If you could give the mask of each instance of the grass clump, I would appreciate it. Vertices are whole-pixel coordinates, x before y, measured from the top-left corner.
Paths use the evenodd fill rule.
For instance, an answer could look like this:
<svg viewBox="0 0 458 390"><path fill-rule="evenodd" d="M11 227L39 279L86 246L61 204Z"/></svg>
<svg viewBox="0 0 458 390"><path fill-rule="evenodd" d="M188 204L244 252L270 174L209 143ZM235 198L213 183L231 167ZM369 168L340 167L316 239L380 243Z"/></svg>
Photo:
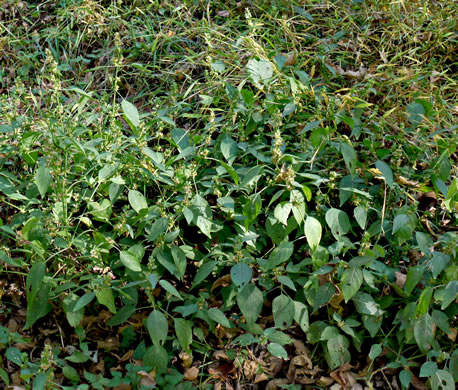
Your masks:
<svg viewBox="0 0 458 390"><path fill-rule="evenodd" d="M331 2L105 1L64 0L57 2L10 1L1 3L0 132L0 325L0 378L6 385L37 389L262 388L387 388L452 389L457 378L456 325L457 295L456 230L458 182L456 178L456 25L453 2L335 1Z"/></svg>

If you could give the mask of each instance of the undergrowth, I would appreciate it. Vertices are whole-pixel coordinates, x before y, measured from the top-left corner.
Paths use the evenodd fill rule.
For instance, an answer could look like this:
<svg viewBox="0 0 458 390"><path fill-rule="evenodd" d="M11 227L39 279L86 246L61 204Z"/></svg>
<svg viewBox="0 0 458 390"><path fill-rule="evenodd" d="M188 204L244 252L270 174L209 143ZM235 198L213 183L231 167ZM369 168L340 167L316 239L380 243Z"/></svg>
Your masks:
<svg viewBox="0 0 458 390"><path fill-rule="evenodd" d="M0 2L0 388L29 389L170 389L211 388L454 389L458 374L458 353L455 349L458 281L457 251L457 60L456 7L453 2L364 0L342 1L119 1L71 0L37 2L8 0Z"/></svg>

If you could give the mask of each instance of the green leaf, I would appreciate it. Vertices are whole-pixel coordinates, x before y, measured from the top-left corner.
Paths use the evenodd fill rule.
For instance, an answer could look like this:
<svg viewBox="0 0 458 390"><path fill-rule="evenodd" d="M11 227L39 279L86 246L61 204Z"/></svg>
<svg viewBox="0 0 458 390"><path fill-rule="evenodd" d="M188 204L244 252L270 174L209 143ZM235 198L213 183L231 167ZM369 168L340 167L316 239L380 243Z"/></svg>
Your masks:
<svg viewBox="0 0 458 390"><path fill-rule="evenodd" d="M206 263L205 263L201 266L197 272L195 277L194 278L192 288L193 288L204 281L210 274L212 272L216 265L216 261L210 261Z"/></svg>
<svg viewBox="0 0 458 390"><path fill-rule="evenodd" d="M429 286L425 288L420 296L419 302L416 309L416 314L417 316L421 316L428 312L429 311L429 307L433 293L433 287Z"/></svg>
<svg viewBox="0 0 458 390"><path fill-rule="evenodd" d="M307 333L309 329L309 318L307 306L303 303L302 302L294 301L294 309L295 307L294 319L299 325L304 333Z"/></svg>
<svg viewBox="0 0 458 390"><path fill-rule="evenodd" d="M320 286L316 292L314 299L313 306L313 310L314 312L324 305L328 304L336 292L336 289L334 285L330 283L326 283L321 286Z"/></svg>
<svg viewBox="0 0 458 390"><path fill-rule="evenodd" d="M287 276L283 275L279 275L277 279L281 284L288 287L294 291L296 291L296 288L293 281Z"/></svg>
<svg viewBox="0 0 458 390"><path fill-rule="evenodd" d="M432 259L431 257L430 263L429 261L431 271L433 275L433 278L437 278L442 271L446 268L451 259L450 255L442 253L443 252L433 252Z"/></svg>
<svg viewBox="0 0 458 390"><path fill-rule="evenodd" d="M229 321L225 315L222 311L216 308L210 308L207 313L210 318L211 319L216 322L220 324L224 327L226 328L230 328L232 327Z"/></svg>
<svg viewBox="0 0 458 390"><path fill-rule="evenodd" d="M370 315L375 316L379 316L383 314L383 312L380 308L379 304L376 303L372 296L366 293L359 292L353 297L353 301L358 312L362 314Z"/></svg>
<svg viewBox="0 0 458 390"><path fill-rule="evenodd" d="M35 176L35 182L42 198L44 198L49 188L51 181L52 178L50 172L46 166L45 165L41 165L38 169Z"/></svg>
<svg viewBox="0 0 458 390"><path fill-rule="evenodd" d="M237 299L237 303L248 324L254 324L258 318L263 306L264 300L262 292L253 284L247 284L238 294Z"/></svg>
<svg viewBox="0 0 458 390"><path fill-rule="evenodd" d="M409 388L412 376L411 372L407 370L402 370L399 375L399 379L403 388L407 389Z"/></svg>
<svg viewBox="0 0 458 390"><path fill-rule="evenodd" d="M362 284L363 280L363 272L358 268L348 268L343 272L341 280L342 282L342 290L346 303L358 292Z"/></svg>
<svg viewBox="0 0 458 390"><path fill-rule="evenodd" d="M91 292L88 292L78 299L78 300L74 306L72 311L75 312L77 312L90 303L95 297L95 293Z"/></svg>
<svg viewBox="0 0 458 390"><path fill-rule="evenodd" d="M390 166L384 162L380 160L377 160L375 166L376 164L376 167L382 174L385 179L386 183L389 187L392 187L394 183L393 176L393 174Z"/></svg>
<svg viewBox="0 0 458 390"><path fill-rule="evenodd" d="M159 283L164 289L172 295L180 299L180 300L184 300L183 299L182 297L176 288L169 282L165 280L160 280Z"/></svg>
<svg viewBox="0 0 458 390"><path fill-rule="evenodd" d="M425 270L425 267L419 266L415 266L410 268L407 274L406 281L404 288L406 292L409 296L418 283L422 278Z"/></svg>
<svg viewBox="0 0 458 390"><path fill-rule="evenodd" d="M353 147L350 145L346 143L342 143L341 146L341 152L343 156L346 165L351 174L354 174L357 162L357 154Z"/></svg>
<svg viewBox="0 0 458 390"><path fill-rule="evenodd" d="M372 360L375 360L381 354L382 350L382 346L379 344L373 344L371 347L369 354L369 358Z"/></svg>
<svg viewBox="0 0 458 390"><path fill-rule="evenodd" d="M104 288L104 289L96 291L96 297L98 302L108 308L110 312L115 314L117 312L114 300L113 292L111 288Z"/></svg>
<svg viewBox="0 0 458 390"><path fill-rule="evenodd" d="M67 365L68 366L64 366L62 370L63 375L68 379L73 382L79 382L81 379L76 369L72 367Z"/></svg>
<svg viewBox="0 0 458 390"><path fill-rule="evenodd" d="M130 304L122 306L115 315L108 320L107 325L110 326L117 326L127 321L135 312L136 311L136 307L131 304Z"/></svg>
<svg viewBox="0 0 458 390"><path fill-rule="evenodd" d="M365 209L361 206L357 206L354 210L354 215L355 219L360 227L364 230L366 227L367 217L367 213Z"/></svg>
<svg viewBox="0 0 458 390"><path fill-rule="evenodd" d="M148 208L147 202L145 197L139 191L133 190L129 190L128 197L129 202L132 208L138 213L142 210Z"/></svg>
<svg viewBox="0 0 458 390"><path fill-rule="evenodd" d="M330 208L326 213L325 218L327 223L330 228L332 233L336 240L341 240L342 236L348 233L350 229L350 222L347 214L343 211L335 208Z"/></svg>
<svg viewBox="0 0 458 390"><path fill-rule="evenodd" d="M263 267L266 271L270 270L276 267L285 262L290 258L293 253L294 247L292 242L286 242L282 243L272 251L267 261Z"/></svg>
<svg viewBox="0 0 458 390"><path fill-rule="evenodd" d="M289 215L291 211L292 207L291 203L287 202L282 202L275 207L274 211L274 215L276 219L284 225L286 226Z"/></svg>
<svg viewBox="0 0 458 390"><path fill-rule="evenodd" d="M168 322L166 318L163 313L157 310L153 310L148 317L146 321L146 327L152 341L154 345L159 345L163 344L167 337L168 331Z"/></svg>
<svg viewBox="0 0 458 390"><path fill-rule="evenodd" d="M435 374L432 376L431 381L432 389L435 390L455 390L455 383L454 379L448 371L440 369L442 370L437 370Z"/></svg>
<svg viewBox="0 0 458 390"><path fill-rule="evenodd" d="M415 127L420 124L424 117L425 113L425 109L423 105L417 102L413 102L408 105L406 109L407 116L413 127Z"/></svg>
<svg viewBox="0 0 458 390"><path fill-rule="evenodd" d="M175 330L178 340L180 344L184 350L188 350L189 346L192 342L192 330L191 323L188 321L184 319L180 318L175 318L174 321Z"/></svg>
<svg viewBox="0 0 458 390"><path fill-rule="evenodd" d="M305 200L304 196L302 192L294 189L290 193L290 202L292 205L292 211L298 225L300 225L304 220L306 216L305 207Z"/></svg>
<svg viewBox="0 0 458 390"><path fill-rule="evenodd" d="M2 368L0 368L0 379L8 386L10 385L10 381L7 372Z"/></svg>
<svg viewBox="0 0 458 390"><path fill-rule="evenodd" d="M247 68L248 72L255 84L259 84L260 80L264 82L268 81L272 78L273 74L273 68L269 60L262 60L250 59L247 64Z"/></svg>
<svg viewBox="0 0 458 390"><path fill-rule="evenodd" d="M46 385L48 381L48 375L50 375L46 372L41 372L34 378L32 388L35 390L44 390L46 389Z"/></svg>
<svg viewBox="0 0 458 390"><path fill-rule="evenodd" d="M148 238L149 241L154 242L158 239L160 235L166 231L168 226L169 221L168 218L159 218L151 226Z"/></svg>
<svg viewBox="0 0 458 390"><path fill-rule="evenodd" d="M196 224L200 229L207 237L211 238L212 226L212 221L206 218L199 215L197 218Z"/></svg>
<svg viewBox="0 0 458 390"><path fill-rule="evenodd" d="M321 225L319 221L313 217L307 216L306 220L304 224L304 231L308 244L312 250L315 250L318 246L321 240L322 234L322 229Z"/></svg>
<svg viewBox="0 0 458 390"><path fill-rule="evenodd" d="M180 280L183 280L185 274L187 263L186 257L184 252L181 248L177 246L173 246L171 249L172 256L179 275L180 276Z"/></svg>
<svg viewBox="0 0 458 390"><path fill-rule="evenodd" d="M121 251L120 254L120 259L123 265L127 268L134 272L141 272L141 268L140 261L137 257L126 251Z"/></svg>
<svg viewBox="0 0 458 390"><path fill-rule="evenodd" d="M139 114L137 109L133 104L126 100L123 100L121 104L126 121L128 121L129 125L133 126L136 130L140 123L140 119Z"/></svg>
<svg viewBox="0 0 458 390"><path fill-rule="evenodd" d="M6 358L17 365L21 367L24 362L22 352L16 347L10 347L6 350L5 354Z"/></svg>
<svg viewBox="0 0 458 390"><path fill-rule="evenodd" d="M236 142L228 135L226 135L222 140L220 146L221 151L225 159L231 164L231 161L237 156L238 152L238 147Z"/></svg>
<svg viewBox="0 0 458 390"><path fill-rule="evenodd" d="M414 327L414 337L421 351L425 353L431 348L434 338L433 327L434 329L432 317L427 313L416 321Z"/></svg>
<svg viewBox="0 0 458 390"><path fill-rule="evenodd" d="M224 167L227 172L231 177L236 185L240 184L239 183L239 177L237 173L234 168L231 167L231 166L220 160L219 159L219 163Z"/></svg>
<svg viewBox="0 0 458 390"><path fill-rule="evenodd" d="M157 374L161 374L165 373L169 365L168 363L169 359L167 351L160 345L157 344L150 347L145 351L143 358L143 365L148 366L155 368Z"/></svg>
<svg viewBox="0 0 458 390"><path fill-rule="evenodd" d="M252 270L247 264L243 263L239 263L234 265L231 269L230 273L232 282L240 289L242 288L251 281L252 276L253 272Z"/></svg>
<svg viewBox="0 0 458 390"><path fill-rule="evenodd" d="M443 310L447 308L450 304L452 302L457 298L458 294L458 281L454 280L451 280L444 289L444 290L442 298L441 310Z"/></svg>
<svg viewBox="0 0 458 390"><path fill-rule="evenodd" d="M419 375L420 378L429 377L435 375L438 370L437 362L427 361L421 367Z"/></svg>
<svg viewBox="0 0 458 390"><path fill-rule="evenodd" d="M274 329L275 328L269 328L264 331L264 335L266 336L269 341L282 345L284 345L291 344L293 341L289 336L282 332Z"/></svg>
<svg viewBox="0 0 458 390"><path fill-rule="evenodd" d="M290 298L285 295L281 294L275 298L272 302L272 311L276 328L283 329L287 329L290 327L295 315L295 307L293 302Z"/></svg>
<svg viewBox="0 0 458 390"><path fill-rule="evenodd" d="M327 357L328 363L332 371L338 367L342 366L346 363L350 362L350 353L348 349L349 345L349 341L345 336L341 335L337 335L337 336L328 340L326 345L327 349Z"/></svg>
<svg viewBox="0 0 458 390"><path fill-rule="evenodd" d="M269 343L267 347L268 350L273 356L287 360L288 358L288 354L286 350L280 344L274 343Z"/></svg>

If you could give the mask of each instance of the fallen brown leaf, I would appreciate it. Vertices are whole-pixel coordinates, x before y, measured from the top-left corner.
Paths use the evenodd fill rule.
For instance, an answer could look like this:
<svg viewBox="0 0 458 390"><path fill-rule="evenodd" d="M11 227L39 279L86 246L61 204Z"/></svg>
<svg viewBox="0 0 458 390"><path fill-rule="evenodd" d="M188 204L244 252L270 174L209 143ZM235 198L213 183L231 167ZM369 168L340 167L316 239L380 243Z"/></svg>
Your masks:
<svg viewBox="0 0 458 390"><path fill-rule="evenodd" d="M141 376L140 385L147 387L157 386L156 385L156 383L154 377L149 373L145 371L139 371L138 374L139 375Z"/></svg>
<svg viewBox="0 0 458 390"><path fill-rule="evenodd" d="M284 378L280 379L273 379L269 381L266 387L266 390L276 390L278 389L278 385L287 384L289 383L288 379Z"/></svg>
<svg viewBox="0 0 458 390"><path fill-rule="evenodd" d="M407 275L400 272L395 272L396 281L395 282L396 286L400 287L398 288L403 288L406 282L406 279Z"/></svg>
<svg viewBox="0 0 458 390"><path fill-rule="evenodd" d="M184 373L184 380L189 381L195 381L197 378L199 373L199 369L196 367L190 367L186 369Z"/></svg>

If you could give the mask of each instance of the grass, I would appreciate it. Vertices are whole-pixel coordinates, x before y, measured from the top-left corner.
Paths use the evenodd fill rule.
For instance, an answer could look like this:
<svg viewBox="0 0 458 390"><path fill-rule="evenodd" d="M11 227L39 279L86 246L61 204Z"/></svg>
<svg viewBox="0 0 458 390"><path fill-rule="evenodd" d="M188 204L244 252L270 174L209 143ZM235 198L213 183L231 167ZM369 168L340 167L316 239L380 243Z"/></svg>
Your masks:
<svg viewBox="0 0 458 390"><path fill-rule="evenodd" d="M456 343L457 287L456 236L458 182L456 177L457 65L456 5L442 1L229 1L87 1L33 2L8 0L0 3L0 347L0 384L30 389L267 388L351 388L356 383L369 388L416 388L453 389L458 377Z"/></svg>

